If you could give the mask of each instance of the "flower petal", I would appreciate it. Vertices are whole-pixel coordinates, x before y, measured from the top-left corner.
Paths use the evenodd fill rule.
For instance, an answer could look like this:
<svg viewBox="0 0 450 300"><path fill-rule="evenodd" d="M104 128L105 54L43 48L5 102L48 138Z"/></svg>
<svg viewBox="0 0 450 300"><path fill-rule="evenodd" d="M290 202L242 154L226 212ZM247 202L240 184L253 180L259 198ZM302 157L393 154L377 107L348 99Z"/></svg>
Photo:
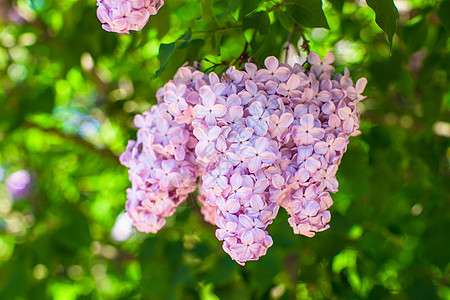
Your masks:
<svg viewBox="0 0 450 300"><path fill-rule="evenodd" d="M334 53L330 51L324 58L322 61L323 64L332 64L334 62L335 58Z"/></svg>
<svg viewBox="0 0 450 300"><path fill-rule="evenodd" d="M320 141L322 142L317 142L314 146L314 151L319 154L323 154L327 153L329 148L328 149L328 144L326 142Z"/></svg>
<svg viewBox="0 0 450 300"><path fill-rule="evenodd" d="M216 104L211 107L212 111L212 114L216 117L222 117L227 111L227 110L226 106L220 104Z"/></svg>
<svg viewBox="0 0 450 300"><path fill-rule="evenodd" d="M315 65L320 64L321 61L319 55L317 53L313 52L311 52L310 54L309 52L308 58L308 62L313 65Z"/></svg>
<svg viewBox="0 0 450 300"><path fill-rule="evenodd" d="M279 66L279 62L277 58L273 56L270 56L266 58L264 63L267 69L268 70L273 73L274 72L276 71Z"/></svg>
<svg viewBox="0 0 450 300"><path fill-rule="evenodd" d="M367 79L363 77L364 78L360 78L356 83L356 90L358 94L361 94L364 90L367 83Z"/></svg>
<svg viewBox="0 0 450 300"><path fill-rule="evenodd" d="M261 168L262 162L261 164L261 159L258 157L254 157L249 160L248 165L249 172L254 173L255 173Z"/></svg>
<svg viewBox="0 0 450 300"><path fill-rule="evenodd" d="M280 117L279 122L279 126L281 127L285 127L285 128L289 127L292 123L294 119L292 114L290 113L283 113Z"/></svg>
<svg viewBox="0 0 450 300"><path fill-rule="evenodd" d="M255 144L255 148L256 152L260 154L266 150L269 144L269 140L268 139L264 137L259 137L261 138L256 139Z"/></svg>
<svg viewBox="0 0 450 300"><path fill-rule="evenodd" d="M207 141L208 139L208 137L204 129L198 127L193 130L193 135L200 141Z"/></svg>
<svg viewBox="0 0 450 300"><path fill-rule="evenodd" d="M345 147L347 143L347 142L343 137L339 137L335 139L332 145L333 150L338 151L342 151Z"/></svg>
<svg viewBox="0 0 450 300"><path fill-rule="evenodd" d="M314 116L310 114L306 114L302 116L300 120L300 123L303 128L308 130L314 127Z"/></svg>

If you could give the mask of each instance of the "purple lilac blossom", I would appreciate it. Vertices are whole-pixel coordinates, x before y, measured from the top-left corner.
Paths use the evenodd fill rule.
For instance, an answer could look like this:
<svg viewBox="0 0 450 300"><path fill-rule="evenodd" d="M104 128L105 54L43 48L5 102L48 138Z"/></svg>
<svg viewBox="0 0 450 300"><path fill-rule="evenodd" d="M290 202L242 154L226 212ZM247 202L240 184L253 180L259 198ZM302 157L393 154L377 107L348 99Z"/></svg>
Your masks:
<svg viewBox="0 0 450 300"><path fill-rule="evenodd" d="M130 141L125 152L121 156L121 163L128 167L132 186L128 191L127 213L139 231L156 232L164 226L165 221L198 185L202 213L206 221L217 226L216 237L223 242L223 249L239 264L259 259L274 242L266 230L282 207L290 214L288 221L295 233L310 237L328 228L331 215L328 209L333 203L330 194L338 191L338 183L335 177L342 155L346 151L349 137L359 133L359 113L355 104L366 97L361 95L367 82L366 78L361 78L354 85L347 68L343 74L332 75L334 56L331 52L322 61L316 53L311 53L308 59L312 69L308 72L300 65L292 66L280 63L274 56L265 60L266 69L259 69L253 63L246 63L244 72L230 67L221 79L214 73L207 75L187 66L181 67L173 79L157 92L158 105L134 119L138 128L137 141Z"/></svg>
<svg viewBox="0 0 450 300"><path fill-rule="evenodd" d="M102 24L103 30L121 33L129 33L129 30L133 30L138 31L142 29L148 21L151 15L156 15L158 11L164 4L164 0L97 0L97 15Z"/></svg>
<svg viewBox="0 0 450 300"><path fill-rule="evenodd" d="M24 170L20 170L9 175L5 182L7 191L9 192L12 198L17 199L25 198L29 194L31 186L31 177L28 171Z"/></svg>

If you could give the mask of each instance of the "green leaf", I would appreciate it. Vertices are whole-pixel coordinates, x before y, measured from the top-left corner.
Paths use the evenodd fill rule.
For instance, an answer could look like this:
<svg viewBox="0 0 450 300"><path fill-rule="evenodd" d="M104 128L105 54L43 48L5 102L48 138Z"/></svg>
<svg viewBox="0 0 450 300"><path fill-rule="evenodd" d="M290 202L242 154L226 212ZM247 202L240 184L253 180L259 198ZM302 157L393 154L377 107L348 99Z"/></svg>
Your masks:
<svg viewBox="0 0 450 300"><path fill-rule="evenodd" d="M392 42L393 36L397 29L397 22L399 13L393 1L394 0L367 0L368 6L372 8L376 15L376 22L381 29L388 35L388 41L392 49Z"/></svg>
<svg viewBox="0 0 450 300"><path fill-rule="evenodd" d="M343 7L345 0L330 0L330 1L335 9L339 11L340 12L342 12L343 8Z"/></svg>
<svg viewBox="0 0 450 300"><path fill-rule="evenodd" d="M286 7L288 12L295 22L306 27L316 28L321 27L329 29L330 28L327 21L322 8L322 0L297 0L291 4Z"/></svg>
<svg viewBox="0 0 450 300"><path fill-rule="evenodd" d="M213 19L215 23L219 26L223 25L217 17L213 10L213 0L203 0L201 1L202 13L202 19Z"/></svg>
<svg viewBox="0 0 450 300"><path fill-rule="evenodd" d="M450 0L443 0L440 5L437 11L437 14L442 23L447 30L450 31Z"/></svg>
<svg viewBox="0 0 450 300"><path fill-rule="evenodd" d="M170 55L172 54L175 48L175 42L168 44L161 44L159 49L159 53L158 57L160 61L160 66L157 72L156 71L156 76L158 76L165 68L169 60Z"/></svg>
<svg viewBox="0 0 450 300"><path fill-rule="evenodd" d="M192 32L189 28L188 31L176 41L172 43L166 44L161 44L159 49L159 53L158 57L160 62L160 66L157 72L156 73L156 77L157 75L158 77L168 64L170 56L172 55L176 47L176 43L178 42L177 48L184 48L190 40L192 36Z"/></svg>
<svg viewBox="0 0 450 300"><path fill-rule="evenodd" d="M270 25L270 21L268 16L267 13L263 12L259 12L244 18L243 23L243 27L244 31L248 29L254 29L255 31L255 35L258 31L261 34L266 34L268 31Z"/></svg>
<svg viewBox="0 0 450 300"><path fill-rule="evenodd" d="M259 1L257 0L242 0L241 16L245 16L249 13L255 10L258 6L259 5Z"/></svg>
<svg viewBox="0 0 450 300"><path fill-rule="evenodd" d="M202 13L202 18L205 19L216 17L215 16L213 12L213 0L203 0L201 1Z"/></svg>

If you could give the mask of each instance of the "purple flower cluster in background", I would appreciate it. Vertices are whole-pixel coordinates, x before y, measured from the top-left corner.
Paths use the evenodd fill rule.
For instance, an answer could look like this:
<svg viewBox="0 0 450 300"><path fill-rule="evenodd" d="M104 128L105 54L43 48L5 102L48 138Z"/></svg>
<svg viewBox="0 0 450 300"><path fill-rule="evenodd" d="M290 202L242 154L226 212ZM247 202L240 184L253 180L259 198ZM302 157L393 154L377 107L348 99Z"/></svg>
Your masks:
<svg viewBox="0 0 450 300"><path fill-rule="evenodd" d="M142 29L148 21L151 15L156 15L159 10L164 4L164 0L97 0L97 15L102 24L103 30L121 33L129 33L129 30L133 30L138 31Z"/></svg>
<svg viewBox="0 0 450 300"><path fill-rule="evenodd" d="M173 79L157 92L158 105L153 106L152 110L136 116L137 141L130 141L125 152L120 157L121 163L128 167L132 186L128 191L127 211L139 231L156 233L165 223L165 218L173 214L176 206L187 199L188 194L194 191L199 177L199 201L206 221L217 225L216 236L223 244L223 248L239 265L264 255L273 242L266 229L276 216L280 206L287 210L290 216L288 220L295 233L311 237L329 227L330 215L328 209L333 203L329 192L337 192L336 171L347 146L349 136L359 134L359 112L354 104L365 98L361 94L367 82L363 77L353 84L347 68L343 74L333 75L334 54L330 52L322 61L316 53L309 54L310 71L306 72L302 66L281 64L274 56L265 60L266 69L259 69L253 63L247 63L243 72L230 67L220 79L214 72L207 75L188 66L181 67Z"/></svg>
<svg viewBox="0 0 450 300"><path fill-rule="evenodd" d="M24 170L20 170L11 174L7 177L5 182L6 188L12 198L17 199L25 198L29 194L31 186L31 177L28 171Z"/></svg>

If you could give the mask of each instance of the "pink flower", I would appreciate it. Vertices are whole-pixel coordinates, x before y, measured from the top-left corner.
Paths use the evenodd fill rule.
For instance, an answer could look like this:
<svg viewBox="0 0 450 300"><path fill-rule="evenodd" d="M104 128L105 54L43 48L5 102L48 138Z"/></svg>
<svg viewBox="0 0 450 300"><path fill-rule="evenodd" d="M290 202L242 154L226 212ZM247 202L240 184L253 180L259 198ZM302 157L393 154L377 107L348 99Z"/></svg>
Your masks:
<svg viewBox="0 0 450 300"><path fill-rule="evenodd" d="M198 156L202 156L206 153L211 154L215 152L215 142L218 138L221 132L220 127L216 126L214 126L207 129L206 133L205 130L201 128L195 128L193 131L193 135L197 138L199 142L197 144L195 148L195 152Z"/></svg>
<svg viewBox="0 0 450 300"><path fill-rule="evenodd" d="M245 203L246 207L246 215L253 218L259 218L260 213L267 207L265 200L263 199L261 195L256 194L251 196L250 200Z"/></svg>
<svg viewBox="0 0 450 300"><path fill-rule="evenodd" d="M293 126L293 134L294 142L299 145L308 145L313 144L315 140L323 137L325 133L325 130L319 127L315 127L314 119L313 115L309 114L304 114L300 119L300 125Z"/></svg>
<svg viewBox="0 0 450 300"><path fill-rule="evenodd" d="M219 197L216 201L218 208L224 213L234 214L238 212L239 211L241 206L239 200L238 200L234 198L229 198L225 200L225 198L221 197Z"/></svg>
<svg viewBox="0 0 450 300"><path fill-rule="evenodd" d="M150 15L155 15L164 4L164 0L127 0L97 0L97 15L102 24L102 27L107 31L113 31L119 33L129 33L129 30L141 30L149 20Z"/></svg>
<svg viewBox="0 0 450 300"><path fill-rule="evenodd" d="M216 217L216 225L220 228L216 230L216 236L219 240L223 240L228 237L237 235L236 234L236 230L238 226L239 221L237 217L237 216L229 214L225 217L221 216L220 215Z"/></svg>
<svg viewBox="0 0 450 300"><path fill-rule="evenodd" d="M263 104L260 102L253 102L248 109L248 111L250 115L246 120L246 125L254 129L255 133L260 136L262 136L266 134L268 129L267 119L269 115L269 114L264 108Z"/></svg>
<svg viewBox="0 0 450 300"><path fill-rule="evenodd" d="M355 86L356 87L351 86L347 88L347 95L352 99L354 99L355 103L366 98L366 97L361 95L361 94L364 90L367 83L367 79L365 78L360 78L357 82Z"/></svg>
<svg viewBox="0 0 450 300"><path fill-rule="evenodd" d="M347 141L342 137L335 138L334 134L329 134L331 135L328 135L325 142L321 141L322 142L317 142L314 146L314 151L319 154L325 155L326 160L330 162L332 158L336 156L336 151L342 151L345 147L347 143Z"/></svg>
<svg viewBox="0 0 450 300"><path fill-rule="evenodd" d="M318 76L324 72L328 73L330 74L334 72L334 67L330 65L334 62L335 57L333 53L334 52L330 52L323 58L325 59L321 60L318 54L314 52L311 52L308 56L308 62L312 65L311 70L316 76Z"/></svg>
<svg viewBox="0 0 450 300"><path fill-rule="evenodd" d="M355 125L355 121L353 117L353 114L350 108L348 107L342 107L344 108L340 108L338 111L339 118L343 121L343 131L347 133L351 133L353 130Z"/></svg>
<svg viewBox="0 0 450 300"><path fill-rule="evenodd" d="M248 199L250 198L252 193L252 189L244 184L243 179L241 175L237 173L236 173L232 175L230 179L231 189L229 196L229 197L233 197L237 199Z"/></svg>
<svg viewBox="0 0 450 300"><path fill-rule="evenodd" d="M242 106L233 106L229 108L228 112L223 118L223 120L227 122L232 128L235 128L241 125L244 125L245 121L244 123L243 114L244 114Z"/></svg>
<svg viewBox="0 0 450 300"><path fill-rule="evenodd" d="M245 89L239 92L239 96L242 100L242 103L245 105L250 104L256 101L261 101L261 99L266 98L267 94L263 91L259 91L257 85L254 81L248 80L245 83Z"/></svg>
<svg viewBox="0 0 450 300"><path fill-rule="evenodd" d="M181 161L185 159L186 155L186 145L189 139L189 134L185 132L179 136L176 136L171 139L170 144L172 145L173 149L173 153L175 157L176 160Z"/></svg>
<svg viewBox="0 0 450 300"><path fill-rule="evenodd" d="M252 218L242 213L239 217L239 221L242 227L243 235L242 233L241 238L245 244L250 244L256 241L260 241L264 239L266 234L263 229L266 227L262 221L257 218ZM255 206L263 207L263 202L257 202L260 204L255 204Z"/></svg>
<svg viewBox="0 0 450 300"><path fill-rule="evenodd" d="M293 122L293 118L292 114L288 113L285 113L280 116L274 115L269 116L267 121L269 129L269 133L270 133L272 138L276 137L280 140L283 135L287 132L289 127L292 123Z"/></svg>
<svg viewBox="0 0 450 300"><path fill-rule="evenodd" d="M325 189L325 188L332 192L337 192L338 188L338 183L336 179L335 175L337 171L337 165L331 165L325 170L321 169L315 174L313 178L318 182L320 183L319 188L321 189Z"/></svg>
<svg viewBox="0 0 450 300"><path fill-rule="evenodd" d="M285 199L291 193L291 189L290 188L287 184L287 180L281 175L280 174L276 174L272 176L271 181L273 188L274 188L272 194L271 192L270 201L278 203L282 203Z"/></svg>
<svg viewBox="0 0 450 300"><path fill-rule="evenodd" d="M161 168L155 169L155 173L154 174L155 178L159 180L159 188L163 191L164 191L168 190L170 185L177 185L182 181L182 177L179 173L174 170L176 165L176 164L175 160L164 160L161 164Z"/></svg>
<svg viewBox="0 0 450 300"><path fill-rule="evenodd" d="M249 158L248 164L248 168L251 173L255 173L262 167L262 163L269 164L273 163L276 159L276 155L272 152L266 151L269 145L269 140L263 137L259 137L255 142L255 146L253 147L247 146L243 147L241 152L243 156Z"/></svg>
<svg viewBox="0 0 450 300"><path fill-rule="evenodd" d="M253 136L254 132L253 128L250 128L242 126L243 127L238 127L236 131L233 131L229 133L228 140L232 143L234 143L229 147L232 148L239 148L243 146L245 146L249 144L249 139Z"/></svg>
<svg viewBox="0 0 450 300"><path fill-rule="evenodd" d="M197 118L204 118L207 125L211 126L215 126L217 123L216 118L221 117L225 114L227 110L226 106L220 104L216 104L216 96L212 90L207 86L203 86L200 90L200 96L202 100L202 104L194 105L194 116Z"/></svg>
<svg viewBox="0 0 450 300"><path fill-rule="evenodd" d="M221 164L220 165L210 172L204 174L203 177L203 187L206 188L213 188L217 185L219 187L224 190L228 187L228 180L227 176L229 170L231 166L231 164L226 162Z"/></svg>
<svg viewBox="0 0 450 300"><path fill-rule="evenodd" d="M334 113L336 109L335 104L331 101L326 101L328 102L324 103L321 109L324 114L329 115L333 114Z"/></svg>
<svg viewBox="0 0 450 300"><path fill-rule="evenodd" d="M279 63L275 57L268 57L265 62L267 69L260 70L253 64L247 63L245 72L230 67L221 79L215 72L207 75L186 65L180 68L173 79L157 91L158 104L149 111L135 117L135 125L138 129L136 141L130 141L119 160L127 167L132 187L127 192L127 212L139 231L156 232L164 226L166 218L198 187L202 213L206 221L217 226L216 237L223 242L222 247L237 263L243 265L264 255L273 242L266 229L277 215L280 205L290 214L288 221L295 233L311 237L329 227L330 214L327 210L333 203L329 192L337 192L336 172L350 136L358 133L359 113L355 104L365 97L361 95L366 83L362 78L354 86L348 70L332 77L334 56L330 54L321 61L317 54L311 53L308 59L312 66L309 72L298 66L293 68Z"/></svg>
<svg viewBox="0 0 450 300"><path fill-rule="evenodd" d="M166 103L170 103L169 106L169 111L172 115L177 116L183 111L188 108L188 105L184 97L186 90L186 86L183 84L177 86L172 83L168 83L166 89L168 89L164 95L164 100Z"/></svg>
<svg viewBox="0 0 450 300"><path fill-rule="evenodd" d="M300 169L290 178L289 183L289 188L290 188L294 191L296 191L302 187L308 185L308 180L310 177L310 175L307 169L303 168L301 169Z"/></svg>
<svg viewBox="0 0 450 300"><path fill-rule="evenodd" d="M288 83L281 83L278 87L278 88L277 92L282 95L284 96L293 98L300 97L302 93L301 92L298 88L307 84L308 82L304 81L302 82L300 77L296 74L292 74L287 82Z"/></svg>
<svg viewBox="0 0 450 300"><path fill-rule="evenodd" d="M291 75L291 71L287 68L282 66L282 67L279 66L279 62L278 59L273 56L272 56L265 58L265 65L267 69L267 70L262 69L257 71L255 78L258 81L262 82L266 82L270 80L283 81L287 81L290 75Z"/></svg>

